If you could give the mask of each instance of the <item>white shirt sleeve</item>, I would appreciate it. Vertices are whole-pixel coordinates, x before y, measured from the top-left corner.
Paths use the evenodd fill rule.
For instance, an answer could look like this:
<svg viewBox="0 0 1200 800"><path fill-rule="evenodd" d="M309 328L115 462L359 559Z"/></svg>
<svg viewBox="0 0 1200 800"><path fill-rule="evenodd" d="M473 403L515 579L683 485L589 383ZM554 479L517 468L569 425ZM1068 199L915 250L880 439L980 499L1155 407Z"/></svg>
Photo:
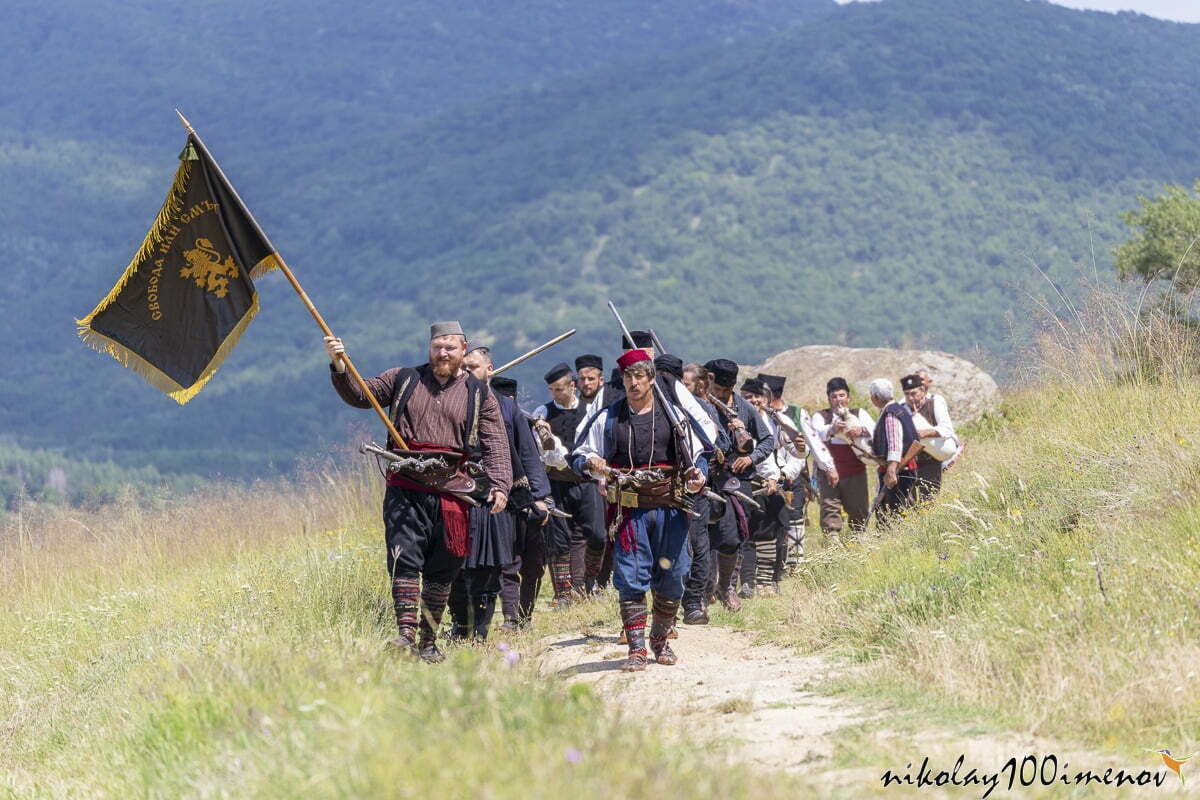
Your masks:
<svg viewBox="0 0 1200 800"><path fill-rule="evenodd" d="M774 448L769 456L754 467L755 474L764 479L778 480L781 474L776 460L780 452L780 445L778 433L778 429L770 415L760 410L756 411L760 423L769 433Z"/></svg>
<svg viewBox="0 0 1200 800"><path fill-rule="evenodd" d="M558 468L570 468L567 459L568 455L567 450L557 436L553 438L554 445L553 449L543 451L542 461L546 466Z"/></svg>
<svg viewBox="0 0 1200 800"><path fill-rule="evenodd" d="M797 457L789 455L787 460L781 470L784 476L789 480L796 480L801 474L805 466L805 461Z"/></svg>
<svg viewBox="0 0 1200 800"><path fill-rule="evenodd" d="M934 414L935 419L931 421L937 431L939 436L949 438L953 438L957 439L954 426L948 411L948 407L944 398L940 395L935 394L933 398Z"/></svg>
<svg viewBox="0 0 1200 800"><path fill-rule="evenodd" d="M822 442L829 442L832 434L832 424L833 420L825 420L823 412L818 412L810 417L813 428L817 433L819 438Z"/></svg>
<svg viewBox="0 0 1200 800"><path fill-rule="evenodd" d="M567 468L567 450L561 440L556 436L552 436L553 445L551 449L543 450L542 461L546 466L560 468ZM548 414L548 406L544 404L535 409L530 415L536 419L545 420Z"/></svg>
<svg viewBox="0 0 1200 800"><path fill-rule="evenodd" d="M677 401L684 411L697 423L709 442L715 443L717 439L717 431L715 423L705 410L699 404L695 397L681 381L673 381Z"/></svg>
<svg viewBox="0 0 1200 800"><path fill-rule="evenodd" d="M598 456L605 459L604 448L604 431L609 410L605 409L599 413L584 438L575 449L571 455L573 461L578 455L587 458ZM601 479L605 476L592 475L593 478Z"/></svg>
<svg viewBox="0 0 1200 800"><path fill-rule="evenodd" d="M827 472L835 468L832 456L818 432L815 428L811 417L806 410L801 409L800 413L802 430L807 434L807 439L810 444L810 449L817 466L823 471Z"/></svg>
<svg viewBox="0 0 1200 800"><path fill-rule="evenodd" d="M778 480L780 477L780 471L775 462L775 458L771 456L754 466L754 470L756 475L761 478L769 480Z"/></svg>

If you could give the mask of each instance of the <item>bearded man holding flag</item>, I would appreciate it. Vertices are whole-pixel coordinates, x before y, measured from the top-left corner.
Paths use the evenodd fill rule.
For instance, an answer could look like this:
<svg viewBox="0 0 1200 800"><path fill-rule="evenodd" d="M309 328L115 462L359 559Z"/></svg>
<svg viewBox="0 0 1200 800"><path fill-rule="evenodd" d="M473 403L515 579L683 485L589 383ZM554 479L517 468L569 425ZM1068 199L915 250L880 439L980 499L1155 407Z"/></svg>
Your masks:
<svg viewBox="0 0 1200 800"><path fill-rule="evenodd" d="M462 368L467 343L459 322L441 322L430 326L429 362L413 368L393 368L367 381L368 390L380 405L390 406L393 425L408 444L408 451L428 455L428 459L413 458L413 465L389 470L383 508L388 567L399 634L393 645L433 663L444 659L435 642L453 582L469 551L468 505L455 493L462 485L467 458L478 453L491 488L487 499L492 513L504 511L513 479L508 440L497 399L484 383ZM344 349L340 339L326 336L325 345L331 360L331 380L340 397L353 407L370 408L370 402L362 388L350 380L341 361ZM389 441L389 450L399 449L397 443Z"/></svg>

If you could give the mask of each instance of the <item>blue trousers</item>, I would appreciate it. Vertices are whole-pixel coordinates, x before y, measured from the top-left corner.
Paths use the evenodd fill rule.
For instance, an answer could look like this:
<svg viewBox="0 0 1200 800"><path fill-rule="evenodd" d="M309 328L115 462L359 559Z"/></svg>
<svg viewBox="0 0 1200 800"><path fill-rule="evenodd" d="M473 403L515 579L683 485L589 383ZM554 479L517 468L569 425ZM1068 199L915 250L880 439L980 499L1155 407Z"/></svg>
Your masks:
<svg viewBox="0 0 1200 800"><path fill-rule="evenodd" d="M674 600L682 597L692 558L688 546L688 519L682 510L667 508L645 509L627 509L623 509L625 520L621 526L631 525L633 533L628 548L620 531L613 549L613 571L612 582L622 600L641 600L649 589L665 599Z"/></svg>

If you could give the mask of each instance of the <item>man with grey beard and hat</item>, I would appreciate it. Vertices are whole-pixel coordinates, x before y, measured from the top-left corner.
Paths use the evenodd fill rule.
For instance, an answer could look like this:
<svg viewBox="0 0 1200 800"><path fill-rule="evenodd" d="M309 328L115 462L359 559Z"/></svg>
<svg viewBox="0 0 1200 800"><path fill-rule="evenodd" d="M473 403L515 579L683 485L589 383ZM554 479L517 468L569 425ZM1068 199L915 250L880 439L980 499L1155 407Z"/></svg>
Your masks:
<svg viewBox="0 0 1200 800"><path fill-rule="evenodd" d="M483 383L462 368L467 342L459 322L441 322L430 326L429 361L414 368L393 368L365 382L378 404L389 409L393 424L410 451L409 464L389 470L383 506L387 559L398 631L393 647L432 663L444 660L435 642L453 582L469 551L468 505L455 491L471 484L464 468L469 457L480 454L484 473L491 486L486 500L491 514L504 512L513 480L508 440L498 402ZM371 408L370 400L356 381L350 380L342 356L345 351L341 340L331 336L325 338L333 386L345 403L358 408ZM388 449L397 450L400 444L389 438Z"/></svg>
<svg viewBox="0 0 1200 800"><path fill-rule="evenodd" d="M940 437L957 440L957 435L944 398L931 392L932 380L928 370L920 370L902 378L901 384L906 404L914 417L918 416L932 427L918 428L919 438ZM927 501L940 491L943 473L946 464L925 452L921 452L916 459L917 469L916 493L919 499Z"/></svg>

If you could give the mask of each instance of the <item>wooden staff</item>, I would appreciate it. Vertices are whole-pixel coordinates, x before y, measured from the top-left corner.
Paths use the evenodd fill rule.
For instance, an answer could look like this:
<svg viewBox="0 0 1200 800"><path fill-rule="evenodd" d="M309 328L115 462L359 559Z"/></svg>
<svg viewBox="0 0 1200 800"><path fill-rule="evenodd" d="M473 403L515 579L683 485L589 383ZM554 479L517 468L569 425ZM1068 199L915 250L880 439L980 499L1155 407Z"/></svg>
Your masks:
<svg viewBox="0 0 1200 800"><path fill-rule="evenodd" d="M257 233L269 247L278 266L320 328L326 336L333 337L333 333L268 237L244 203L216 161L192 126L177 108L176 113L197 147L204 153L226 185ZM385 425L396 447L402 450L407 450L407 445L397 431L392 422L347 354L343 353L341 357L343 363Z"/></svg>
<svg viewBox="0 0 1200 800"><path fill-rule="evenodd" d="M545 350L568 338L576 333L576 329L571 329L526 353L495 369L491 373L493 377L511 368L520 364Z"/></svg>

